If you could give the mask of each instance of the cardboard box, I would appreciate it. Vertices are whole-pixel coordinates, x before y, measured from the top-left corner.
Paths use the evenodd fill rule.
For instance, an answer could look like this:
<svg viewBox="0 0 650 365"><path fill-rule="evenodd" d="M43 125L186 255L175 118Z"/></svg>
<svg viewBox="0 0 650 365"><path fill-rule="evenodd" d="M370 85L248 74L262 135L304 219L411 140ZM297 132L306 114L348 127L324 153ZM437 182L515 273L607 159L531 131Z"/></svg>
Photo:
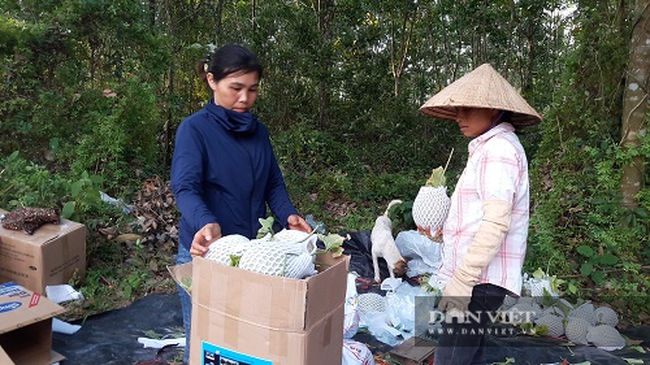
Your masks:
<svg viewBox="0 0 650 365"><path fill-rule="evenodd" d="M178 283L187 283L191 276L192 318L190 365L227 364L267 365L325 365L340 364L342 359L344 307L347 273L349 259L346 255L335 259L328 253L317 254L317 275L301 280L259 274L196 257L193 262L169 269Z"/></svg>
<svg viewBox="0 0 650 365"><path fill-rule="evenodd" d="M47 285L66 284L74 274L81 279L85 276L86 264L86 229L84 225L73 221L62 219L60 224L46 224L37 229L32 236L22 231L10 230L0 227L0 282L15 282L35 292L43 294ZM8 213L0 209L0 215Z"/></svg>
<svg viewBox="0 0 650 365"><path fill-rule="evenodd" d="M0 284L0 364L31 365L39 365L50 364L61 361L65 358L52 350L52 317L65 311L64 308L50 301L45 297L31 291L15 283Z"/></svg>

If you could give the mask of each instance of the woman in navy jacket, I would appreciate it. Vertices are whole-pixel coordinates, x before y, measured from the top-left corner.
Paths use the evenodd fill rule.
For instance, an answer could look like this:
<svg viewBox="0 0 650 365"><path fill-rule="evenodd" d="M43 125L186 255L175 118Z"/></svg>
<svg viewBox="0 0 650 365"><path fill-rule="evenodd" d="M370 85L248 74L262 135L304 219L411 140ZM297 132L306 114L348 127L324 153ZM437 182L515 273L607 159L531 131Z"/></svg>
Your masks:
<svg viewBox="0 0 650 365"><path fill-rule="evenodd" d="M179 126L176 135L171 175L171 184L181 216L179 231L179 253L176 264L188 262L196 255L203 256L207 251L208 245L219 237L232 234L240 234L253 239L260 227L259 218L267 217L267 205L283 227L308 232L312 229L299 214L291 202L280 170L271 145L267 129L250 111L257 98L259 81L262 75L262 67L254 54L244 47L230 44L217 50L201 72L214 95L204 108L185 119ZM189 353L191 301L185 290L179 290L187 339L185 362Z"/></svg>

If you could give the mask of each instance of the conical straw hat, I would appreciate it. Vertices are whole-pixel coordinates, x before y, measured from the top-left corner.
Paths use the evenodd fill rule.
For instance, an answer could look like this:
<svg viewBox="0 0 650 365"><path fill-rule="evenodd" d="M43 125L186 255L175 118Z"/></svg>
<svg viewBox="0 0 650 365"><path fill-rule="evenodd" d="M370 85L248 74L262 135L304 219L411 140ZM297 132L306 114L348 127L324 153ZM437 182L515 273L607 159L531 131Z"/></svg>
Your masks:
<svg viewBox="0 0 650 365"><path fill-rule="evenodd" d="M441 90L425 103L419 110L426 115L443 119L456 120L456 107L468 107L491 108L513 112L510 122L516 126L534 125L541 122L542 118L499 73L494 70L490 64L485 63Z"/></svg>

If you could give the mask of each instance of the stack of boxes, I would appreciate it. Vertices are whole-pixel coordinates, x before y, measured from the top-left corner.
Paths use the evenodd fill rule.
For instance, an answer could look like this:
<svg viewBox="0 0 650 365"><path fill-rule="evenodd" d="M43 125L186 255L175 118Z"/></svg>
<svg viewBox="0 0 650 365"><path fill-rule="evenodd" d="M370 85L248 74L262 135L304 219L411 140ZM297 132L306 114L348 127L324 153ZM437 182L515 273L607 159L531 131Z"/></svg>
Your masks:
<svg viewBox="0 0 650 365"><path fill-rule="evenodd" d="M63 360L62 356L52 351L51 347L52 343L51 322L53 317L63 312L65 309L53 303L44 296L46 286L66 283L73 277L80 279L84 277L86 266L86 229L82 224L63 219L59 225L47 224L40 227L31 236L22 231L9 230L0 227L0 364L50 364ZM0 215L8 213L0 208Z"/></svg>

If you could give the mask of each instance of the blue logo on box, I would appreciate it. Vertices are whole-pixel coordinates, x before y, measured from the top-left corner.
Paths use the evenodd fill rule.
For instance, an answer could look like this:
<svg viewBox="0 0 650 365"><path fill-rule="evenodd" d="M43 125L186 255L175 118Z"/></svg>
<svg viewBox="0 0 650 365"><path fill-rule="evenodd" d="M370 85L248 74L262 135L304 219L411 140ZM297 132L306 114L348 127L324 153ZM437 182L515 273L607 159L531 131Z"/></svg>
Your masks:
<svg viewBox="0 0 650 365"><path fill-rule="evenodd" d="M13 302L9 302L0 304L0 313L7 312L14 310L18 308L22 305L22 303L15 301Z"/></svg>
<svg viewBox="0 0 650 365"><path fill-rule="evenodd" d="M202 358L201 364L204 365L273 365L273 362L268 360L262 359L233 351L204 341L202 344Z"/></svg>

